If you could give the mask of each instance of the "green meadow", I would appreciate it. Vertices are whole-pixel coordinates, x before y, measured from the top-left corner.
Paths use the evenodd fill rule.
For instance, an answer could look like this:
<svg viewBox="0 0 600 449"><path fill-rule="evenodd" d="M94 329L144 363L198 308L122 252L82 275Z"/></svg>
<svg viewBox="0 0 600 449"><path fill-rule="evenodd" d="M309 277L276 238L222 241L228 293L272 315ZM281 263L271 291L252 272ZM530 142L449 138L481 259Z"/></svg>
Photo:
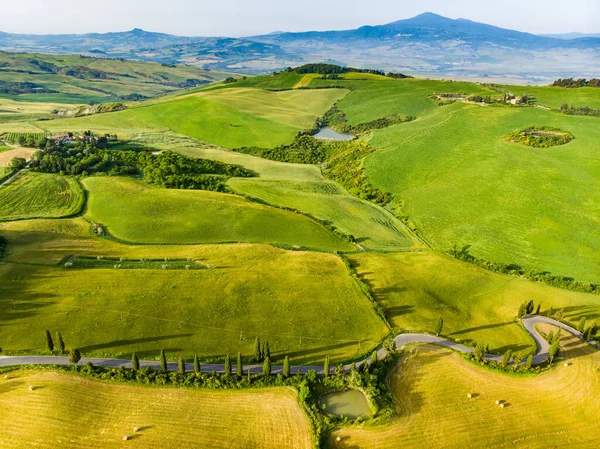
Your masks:
<svg viewBox="0 0 600 449"><path fill-rule="evenodd" d="M317 252L291 252L263 245L125 245L91 236L88 223L80 218L64 220L42 220L13 222L0 225L0 231L10 244L4 265L0 265L0 319L9 325L0 327L0 336L4 352L44 352L43 330L60 331L69 347L79 347L87 355L129 357L133 351L144 357L155 357L163 347L171 356L196 354L209 359L222 359L226 353L251 355L255 336L269 342L275 361L287 355L296 363L320 362L327 355L338 361L355 357L375 347L389 331L339 257ZM133 260L144 258L170 260L191 259L214 268L192 270L174 269L66 268L63 262L73 255L86 256L122 257Z"/></svg>
<svg viewBox="0 0 600 449"><path fill-rule="evenodd" d="M119 133L129 135L145 131L170 131L227 148L236 148L246 146L273 147L290 143L298 132L313 127L316 119L325 113L335 101L346 93L344 90L334 89L321 91L275 92L260 90L235 90L234 92L224 89L198 93L164 102L113 113L45 122L43 127L52 131L85 130L89 129L99 132Z"/></svg>
<svg viewBox="0 0 600 449"><path fill-rule="evenodd" d="M471 254L493 261L518 264L528 268L547 270L557 275L571 276L583 282L599 282L600 262L597 256L600 245L600 175L599 154L600 128L595 117L569 116L534 108L484 107L473 105L455 104L436 109L433 113L415 121L375 132L369 143L379 150L367 157L364 166L368 177L376 187L395 193L405 202L404 211L412 219L428 241L436 248L448 249L456 245L472 245ZM570 144L543 149L505 141L501 137L532 126L549 126L570 132L576 137Z"/></svg>
<svg viewBox="0 0 600 449"><path fill-rule="evenodd" d="M574 107L589 107L593 109L600 109L600 89L591 87L573 88L569 88L546 86L517 86L503 85L498 87L517 96L529 95L535 99L537 104L558 109L564 104Z"/></svg>
<svg viewBox="0 0 600 449"><path fill-rule="evenodd" d="M78 214L84 205L84 192L78 182L72 179L52 174L30 173L24 173L8 185L0 188L0 221L5 221L35 218L58 218Z"/></svg>
<svg viewBox="0 0 600 449"><path fill-rule="evenodd" d="M143 243L165 243L174 244L242 242L253 243L271 243L329 250L352 250L354 246L341 240L325 227L302 215L251 202L234 195L203 191L175 190L160 189L130 178L93 177L84 179L83 183L89 196L86 214L87 219L105 226L114 237L128 242Z"/></svg>
<svg viewBox="0 0 600 449"><path fill-rule="evenodd" d="M535 343L516 320L520 304L533 300L544 312L551 308L563 311L563 318L575 326L583 316L591 321L600 322L600 305L597 295L567 291L509 276L497 274L442 254L431 252L406 252L393 254L359 254L347 256L358 273L370 286L376 299L386 312L387 318L398 331L434 332L434 325L439 316L444 320L443 335L451 339L458 339L464 342L481 342L489 344L491 350L502 355L507 349L525 354L535 349Z"/></svg>

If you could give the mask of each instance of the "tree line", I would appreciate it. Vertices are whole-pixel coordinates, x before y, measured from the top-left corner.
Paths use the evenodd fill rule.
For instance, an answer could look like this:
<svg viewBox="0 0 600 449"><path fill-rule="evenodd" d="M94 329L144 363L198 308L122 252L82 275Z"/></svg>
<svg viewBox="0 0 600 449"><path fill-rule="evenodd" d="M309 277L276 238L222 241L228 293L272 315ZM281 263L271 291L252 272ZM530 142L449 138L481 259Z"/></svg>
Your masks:
<svg viewBox="0 0 600 449"><path fill-rule="evenodd" d="M588 80L583 78L579 79L567 78L562 79L562 78L555 81L550 85L553 87L577 88L586 87L600 87L600 79L594 78Z"/></svg>
<svg viewBox="0 0 600 449"><path fill-rule="evenodd" d="M412 78L414 77L400 73L388 72L387 73L381 70L373 69L362 69L350 67L345 67L333 64L319 63L310 63L295 68L289 67L282 72L275 72L275 74L286 72L294 72L298 74L310 74L333 75L337 75L345 73L363 73L379 75L397 79Z"/></svg>

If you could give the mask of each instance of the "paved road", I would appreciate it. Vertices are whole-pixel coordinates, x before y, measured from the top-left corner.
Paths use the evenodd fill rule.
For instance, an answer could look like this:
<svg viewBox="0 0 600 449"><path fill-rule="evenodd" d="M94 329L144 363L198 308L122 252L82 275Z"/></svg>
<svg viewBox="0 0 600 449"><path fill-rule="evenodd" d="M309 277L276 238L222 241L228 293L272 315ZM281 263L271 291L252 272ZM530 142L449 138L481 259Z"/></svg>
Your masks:
<svg viewBox="0 0 600 449"><path fill-rule="evenodd" d="M524 326L537 344L538 350L533 359L533 365L540 365L548 359L548 353L549 345L541 334L536 331L535 326L542 323L554 325L579 338L583 338L582 334L573 328L555 320L540 316L531 316L521 320ZM395 339L397 349L412 343L430 343L464 353L472 353L473 349L450 340L426 334L400 334ZM35 365L70 365L68 357L54 356L0 356L0 366ZM117 368L122 367L131 368L131 361L126 359L82 358L78 364L83 365L91 361L95 366ZM291 366L291 372L295 374L298 370L305 374L308 370L314 370L321 375L324 370L322 366ZM224 372L224 364L201 364L201 372ZM262 372L262 365L243 366L245 370L258 374ZM160 364L156 361L140 361L140 367L150 366L160 369ZM500 362L503 357L486 353L486 359ZM175 372L178 368L177 363L168 363L168 369ZM272 366L272 372L278 375L282 370L282 366ZM387 355L386 349L379 349L378 354L380 360ZM186 370L193 371L193 364L186 364ZM235 372L235 359L232 364L232 371ZM369 363L369 360L364 360L356 364ZM347 371L351 365L345 365ZM588 344L594 344L591 339Z"/></svg>
<svg viewBox="0 0 600 449"><path fill-rule="evenodd" d="M28 170L25 168L18 171L13 175L0 184L0 188L10 183L22 173Z"/></svg>

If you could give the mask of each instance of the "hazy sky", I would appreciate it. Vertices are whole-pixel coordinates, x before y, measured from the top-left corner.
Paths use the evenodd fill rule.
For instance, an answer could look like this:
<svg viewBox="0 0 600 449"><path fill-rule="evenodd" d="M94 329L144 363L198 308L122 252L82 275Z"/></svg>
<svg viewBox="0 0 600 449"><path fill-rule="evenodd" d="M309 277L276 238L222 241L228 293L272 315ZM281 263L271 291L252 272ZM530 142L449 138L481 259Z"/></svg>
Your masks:
<svg viewBox="0 0 600 449"><path fill-rule="evenodd" d="M429 11L452 18L465 18L507 28L534 33L554 33L573 32L600 33L600 0L444 0L220 0L0 0L0 30L6 32L48 34L121 31L137 28L174 34L197 36L240 36L280 31L293 31L339 29L348 29L367 24L372 25L383 24Z"/></svg>

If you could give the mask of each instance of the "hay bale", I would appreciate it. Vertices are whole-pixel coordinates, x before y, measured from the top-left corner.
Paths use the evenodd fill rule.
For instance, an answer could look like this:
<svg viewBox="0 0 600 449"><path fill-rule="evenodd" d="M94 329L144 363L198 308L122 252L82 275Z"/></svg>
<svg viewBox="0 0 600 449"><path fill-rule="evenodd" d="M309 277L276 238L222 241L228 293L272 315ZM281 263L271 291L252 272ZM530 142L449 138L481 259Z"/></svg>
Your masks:
<svg viewBox="0 0 600 449"><path fill-rule="evenodd" d="M341 441L341 437L339 435L336 439L337 442L340 442Z"/></svg>
<svg viewBox="0 0 600 449"><path fill-rule="evenodd" d="M500 399L499 401L498 399L496 402L496 405L500 405L501 403Z"/></svg>
<svg viewBox="0 0 600 449"><path fill-rule="evenodd" d="M139 427L134 427L133 429L135 433L136 431L136 433L140 431L140 428Z"/></svg>
<svg viewBox="0 0 600 449"><path fill-rule="evenodd" d="M32 385L31 384L28 388L29 391L34 391L35 387Z"/></svg>
<svg viewBox="0 0 600 449"><path fill-rule="evenodd" d="M569 365L568 361L567 363L566 361L564 364L565 367L568 367Z"/></svg>
<svg viewBox="0 0 600 449"><path fill-rule="evenodd" d="M501 403L500 406L501 408L505 408L505 403Z"/></svg>
<svg viewBox="0 0 600 449"><path fill-rule="evenodd" d="M470 400L473 396L471 393L468 393L467 396Z"/></svg>
<svg viewBox="0 0 600 449"><path fill-rule="evenodd" d="M126 441L130 438L126 435L126 436L123 437L123 440Z"/></svg>
<svg viewBox="0 0 600 449"><path fill-rule="evenodd" d="M10 379L9 375L5 375L4 378L6 380Z"/></svg>

